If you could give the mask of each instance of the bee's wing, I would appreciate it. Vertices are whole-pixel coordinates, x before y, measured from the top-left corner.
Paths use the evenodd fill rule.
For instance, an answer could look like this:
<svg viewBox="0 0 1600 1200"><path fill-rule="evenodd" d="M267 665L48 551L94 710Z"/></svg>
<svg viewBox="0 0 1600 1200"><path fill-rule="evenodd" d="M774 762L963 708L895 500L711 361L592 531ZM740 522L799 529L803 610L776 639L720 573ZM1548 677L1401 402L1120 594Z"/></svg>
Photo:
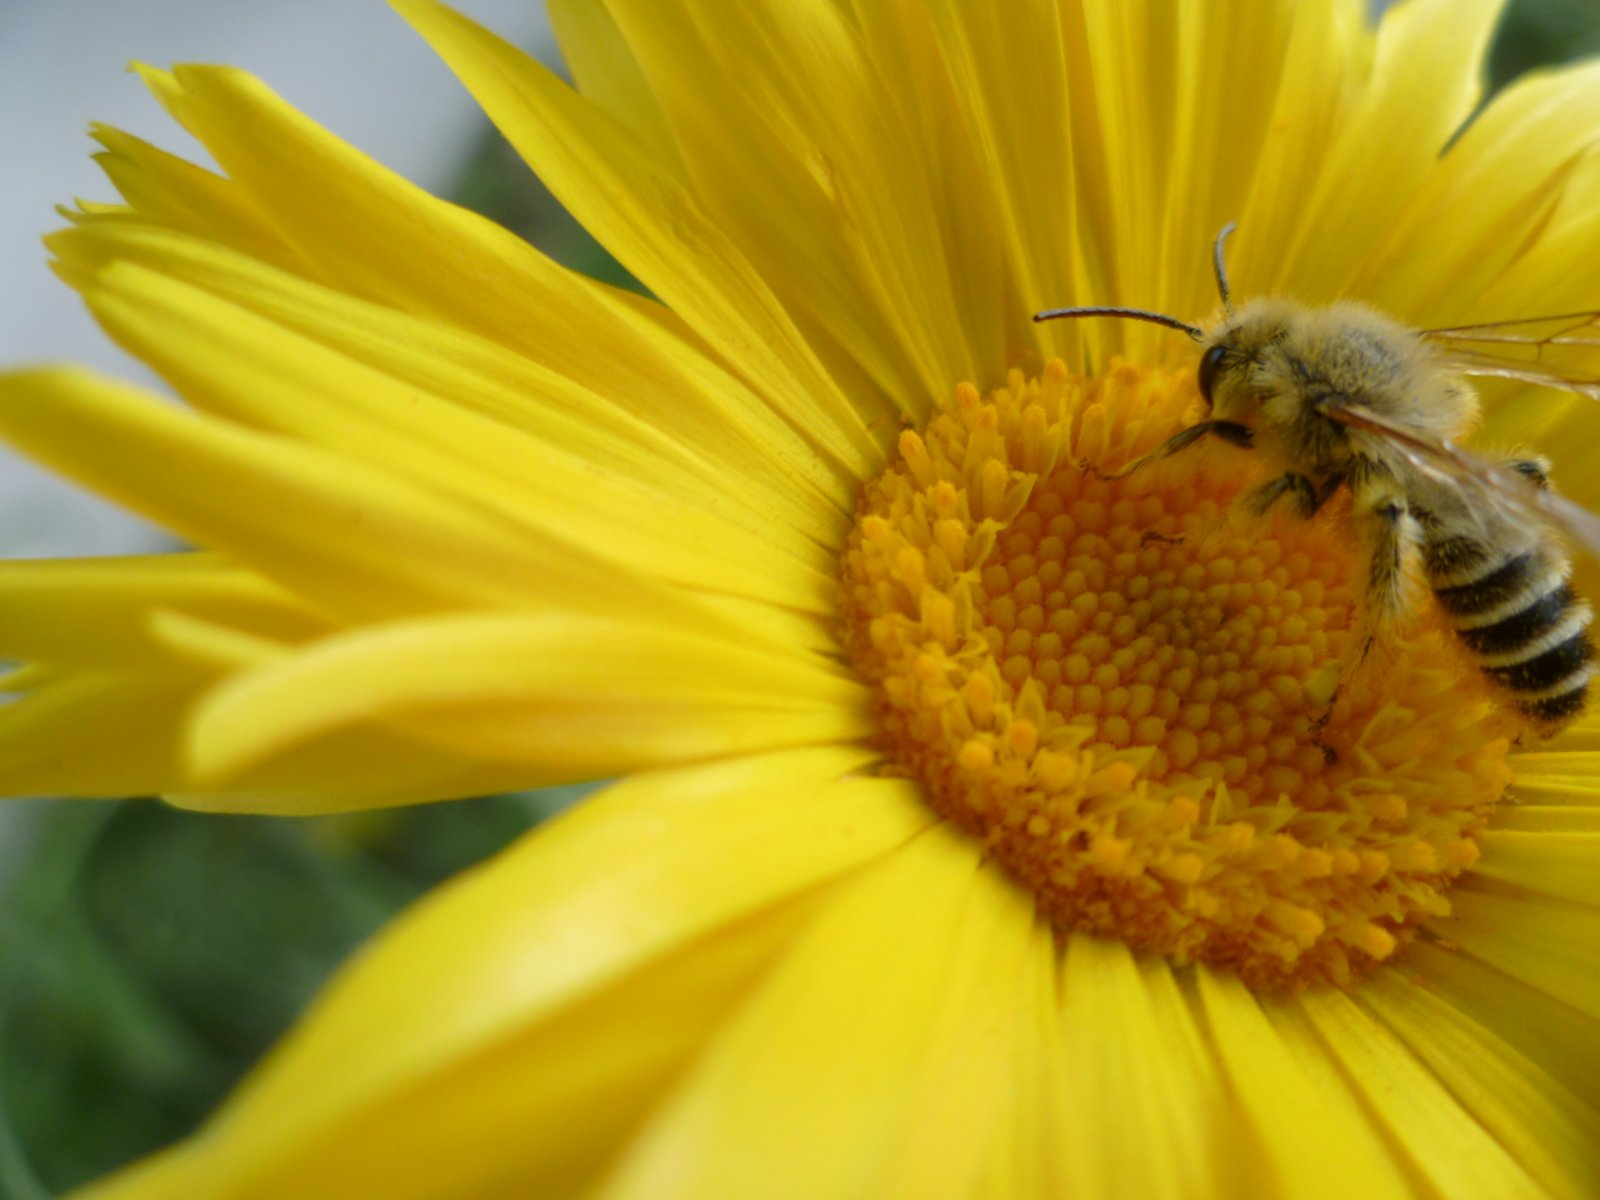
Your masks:
<svg viewBox="0 0 1600 1200"><path fill-rule="evenodd" d="M1502 468L1449 442L1432 440L1359 404L1329 405L1322 411L1335 422L1380 436L1424 474L1447 483L1474 485L1485 490L1495 501L1516 514L1546 523L1572 538L1590 554L1600 560L1600 516L1515 473Z"/></svg>
<svg viewBox="0 0 1600 1200"><path fill-rule="evenodd" d="M1600 310L1504 322L1425 330L1419 336L1439 348L1446 366L1463 374L1498 376L1572 392L1600 401Z"/></svg>

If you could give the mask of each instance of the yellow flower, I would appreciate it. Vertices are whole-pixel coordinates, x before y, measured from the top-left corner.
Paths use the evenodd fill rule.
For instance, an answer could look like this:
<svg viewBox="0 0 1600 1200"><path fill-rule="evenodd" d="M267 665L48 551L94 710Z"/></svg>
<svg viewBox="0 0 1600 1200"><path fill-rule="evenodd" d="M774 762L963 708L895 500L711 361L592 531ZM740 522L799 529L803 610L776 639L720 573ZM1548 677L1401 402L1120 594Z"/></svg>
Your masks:
<svg viewBox="0 0 1600 1200"><path fill-rule="evenodd" d="M1195 320L1213 306L1209 238L1235 218L1234 292L1368 300L1418 328L1594 307L1600 231L1599 68L1531 77L1496 99L1462 134L1499 0L1410 0L1369 31L1357 0L1067 0L1059 6L906 0L557 0L552 11L579 90L431 0L397 0L545 181L660 301L574 277L507 233L387 175L236 71L190 66L144 79L222 166L215 176L107 128L103 161L126 204L86 206L50 246L110 334L170 379L192 412L78 371L23 373L0 383L0 432L27 453L186 536L198 552L139 560L7 564L0 586L11 701L0 729L0 780L10 792L161 793L186 806L293 813L419 801L600 776L628 777L422 905L359 959L201 1135L90 1192L122 1197L1574 1196L1600 1189L1600 722L1586 718L1546 748L1511 747L1504 711L1429 608L1327 705L1357 603L1340 515L1246 527L1228 515L1252 460L1223 446L1119 482L1101 478L1195 416L1194 347L1149 324L1028 321L1048 304L1137 304ZM1600 506L1582 405L1511 387L1488 390L1487 440L1537 442L1572 498Z"/></svg>

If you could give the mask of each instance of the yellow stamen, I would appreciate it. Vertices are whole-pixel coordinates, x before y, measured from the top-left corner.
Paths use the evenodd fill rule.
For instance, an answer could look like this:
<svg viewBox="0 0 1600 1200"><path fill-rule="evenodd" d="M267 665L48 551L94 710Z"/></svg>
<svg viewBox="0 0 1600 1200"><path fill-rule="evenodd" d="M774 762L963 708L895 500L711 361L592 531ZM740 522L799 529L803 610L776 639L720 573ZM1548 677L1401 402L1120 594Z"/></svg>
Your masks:
<svg viewBox="0 0 1600 1200"><path fill-rule="evenodd" d="M1353 611L1353 553L1337 508L1310 522L1284 516L1246 523L1231 506L1254 466L1250 454L1228 447L1194 450L1115 482L1102 478L1199 415L1192 376L1117 365L1095 381L1074 377L1055 361L1035 380L1017 374L987 398L963 383L923 430L901 434L899 459L865 490L844 565L847 646L858 668L877 685L884 741L897 770L922 778L939 813L980 835L1059 928L1095 930L1166 955L1232 967L1253 987L1338 983L1398 952L1422 919L1448 912L1447 887L1475 858L1487 811L1508 785L1506 725L1474 669L1429 614L1352 674L1344 658Z"/></svg>

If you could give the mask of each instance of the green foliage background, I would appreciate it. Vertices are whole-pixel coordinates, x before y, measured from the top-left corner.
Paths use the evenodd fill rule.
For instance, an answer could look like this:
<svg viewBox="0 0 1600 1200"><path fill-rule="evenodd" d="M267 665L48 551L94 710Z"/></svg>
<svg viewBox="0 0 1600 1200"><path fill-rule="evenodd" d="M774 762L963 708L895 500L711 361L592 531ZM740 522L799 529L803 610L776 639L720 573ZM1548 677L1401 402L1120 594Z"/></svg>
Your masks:
<svg viewBox="0 0 1600 1200"><path fill-rule="evenodd" d="M334 968L392 915L451 875L487 857L581 794L581 788L306 821L187 814L149 801L14 804L0 833L0 1199L42 1200L188 1133L283 1031ZM613 282L632 284L624 271L558 208L497 135L485 131L482 150L461 186L459 199L517 231L568 265ZM1600 52L1600 0L1513 0L1489 62L1490 83L1497 87L1534 66Z"/></svg>

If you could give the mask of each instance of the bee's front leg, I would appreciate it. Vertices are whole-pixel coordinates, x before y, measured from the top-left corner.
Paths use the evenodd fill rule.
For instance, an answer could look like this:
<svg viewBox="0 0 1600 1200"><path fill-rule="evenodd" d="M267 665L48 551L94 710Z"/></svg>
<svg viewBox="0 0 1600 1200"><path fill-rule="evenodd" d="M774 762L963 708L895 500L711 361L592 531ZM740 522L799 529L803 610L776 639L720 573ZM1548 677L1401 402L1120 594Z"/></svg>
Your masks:
<svg viewBox="0 0 1600 1200"><path fill-rule="evenodd" d="M1210 435L1239 447L1248 448L1252 445L1253 436L1250 428L1236 422L1219 420L1206 420L1181 430L1155 449L1127 464L1115 472L1105 473L1087 459L1079 462L1080 469L1100 479L1111 481L1122 479L1149 464L1181 452Z"/></svg>

